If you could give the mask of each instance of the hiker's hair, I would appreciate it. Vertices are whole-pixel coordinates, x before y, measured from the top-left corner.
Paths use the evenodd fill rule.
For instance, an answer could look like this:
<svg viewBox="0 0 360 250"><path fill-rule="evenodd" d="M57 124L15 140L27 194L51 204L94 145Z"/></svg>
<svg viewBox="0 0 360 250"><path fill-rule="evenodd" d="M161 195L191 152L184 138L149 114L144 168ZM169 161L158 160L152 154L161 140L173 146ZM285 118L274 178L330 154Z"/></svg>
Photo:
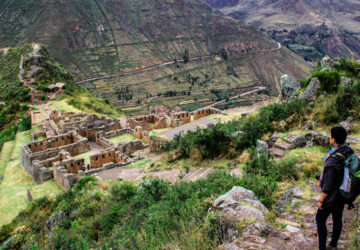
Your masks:
<svg viewBox="0 0 360 250"><path fill-rule="evenodd" d="M340 144L340 145L345 143L347 136L347 132L344 127L338 126L337 127L333 127L331 130L331 134L332 138L334 138L337 143Z"/></svg>

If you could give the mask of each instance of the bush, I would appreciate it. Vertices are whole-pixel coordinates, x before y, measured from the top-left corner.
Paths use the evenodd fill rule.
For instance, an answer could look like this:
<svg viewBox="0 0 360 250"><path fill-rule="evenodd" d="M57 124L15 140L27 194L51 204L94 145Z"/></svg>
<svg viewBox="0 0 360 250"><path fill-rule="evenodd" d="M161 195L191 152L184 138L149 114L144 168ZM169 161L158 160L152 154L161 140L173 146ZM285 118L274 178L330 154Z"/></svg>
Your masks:
<svg viewBox="0 0 360 250"><path fill-rule="evenodd" d="M117 201L124 201L131 198L135 195L136 195L136 186L133 184L129 182L126 182L122 183L116 183L111 186L111 188L110 192L113 198Z"/></svg>
<svg viewBox="0 0 360 250"><path fill-rule="evenodd" d="M335 71L325 72L327 71L321 71L313 74L311 78L316 77L319 79L320 83L320 88L322 91L326 91L328 93L335 93L337 90L340 83L341 79L339 72Z"/></svg>

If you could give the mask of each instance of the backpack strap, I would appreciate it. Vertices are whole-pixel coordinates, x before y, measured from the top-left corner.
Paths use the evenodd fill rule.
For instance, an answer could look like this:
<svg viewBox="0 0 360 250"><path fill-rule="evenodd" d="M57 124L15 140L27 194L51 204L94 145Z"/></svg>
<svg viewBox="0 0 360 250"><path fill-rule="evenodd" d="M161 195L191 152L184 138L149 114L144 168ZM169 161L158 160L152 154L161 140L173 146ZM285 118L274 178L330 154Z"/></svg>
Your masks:
<svg viewBox="0 0 360 250"><path fill-rule="evenodd" d="M336 159L341 161L345 161L346 160L345 156L338 152L335 153L330 156Z"/></svg>

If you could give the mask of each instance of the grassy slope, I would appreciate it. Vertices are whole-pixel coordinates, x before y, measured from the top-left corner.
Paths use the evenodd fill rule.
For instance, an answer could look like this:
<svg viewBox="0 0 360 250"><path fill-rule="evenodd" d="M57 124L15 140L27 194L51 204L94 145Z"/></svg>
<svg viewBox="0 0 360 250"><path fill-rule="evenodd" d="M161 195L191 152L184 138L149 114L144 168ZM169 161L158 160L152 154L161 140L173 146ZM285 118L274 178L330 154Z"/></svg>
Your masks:
<svg viewBox="0 0 360 250"><path fill-rule="evenodd" d="M15 216L29 204L27 197L27 189L29 189L34 199L40 198L46 196L53 196L64 191L56 184L54 180L45 182L41 185L35 185L30 176L20 167L20 146L30 141L30 131L28 131L17 134L15 141L7 142L4 146L1 155L0 169L4 171L4 179L0 184L0 226L10 222Z"/></svg>

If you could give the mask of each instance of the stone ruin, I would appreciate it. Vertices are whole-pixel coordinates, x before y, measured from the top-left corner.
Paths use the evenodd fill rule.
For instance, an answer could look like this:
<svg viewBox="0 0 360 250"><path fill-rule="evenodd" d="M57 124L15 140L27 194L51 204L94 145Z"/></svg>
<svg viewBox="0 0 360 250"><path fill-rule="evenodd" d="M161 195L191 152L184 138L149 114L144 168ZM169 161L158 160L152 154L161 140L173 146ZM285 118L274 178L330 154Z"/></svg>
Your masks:
<svg viewBox="0 0 360 250"><path fill-rule="evenodd" d="M141 127L146 131L150 131L154 129L160 129L167 128L167 126L166 117L164 116L153 114L147 114L149 115L145 115L133 117L127 119L127 126L132 129L133 129L140 126Z"/></svg>
<svg viewBox="0 0 360 250"><path fill-rule="evenodd" d="M76 165L81 165L80 161L77 161L68 156L81 154L90 150L90 147L88 143L88 139L81 136L75 131L70 131L68 133L53 137L48 138L38 141L31 142L21 147L21 165L27 173L28 172L31 176L36 184L40 184L44 181L53 178L53 172L55 163L62 163L65 167L68 166L73 167Z"/></svg>
<svg viewBox="0 0 360 250"><path fill-rule="evenodd" d="M32 142L21 147L21 165L32 177L36 184L40 184L44 181L54 178L57 183L67 190L71 188L77 181L79 177L89 175L97 171L127 164L133 161L128 155L138 150L148 147L140 141L130 142L126 142L116 145L106 138L114 137L126 133L134 134L134 131L130 129L121 129L120 120L103 117L99 117L93 114L77 113L60 113L54 110L47 119L41 124L43 130L32 134ZM90 155L90 163L86 165L84 158L76 158L76 156L90 151L92 147L99 149ZM31 115L36 126L36 113ZM43 140L35 141L37 137L46 137Z"/></svg>
<svg viewBox="0 0 360 250"><path fill-rule="evenodd" d="M195 111L194 112L193 119L196 120L200 119L201 118L215 114L222 114L224 113L220 110L215 108L209 107L207 108L205 108L199 109Z"/></svg>
<svg viewBox="0 0 360 250"><path fill-rule="evenodd" d="M171 127L176 127L186 123L190 123L191 119L191 114L188 112L178 112L171 115Z"/></svg>
<svg viewBox="0 0 360 250"><path fill-rule="evenodd" d="M156 129L160 129L170 127L175 127L190 122L192 114L188 112L180 112L171 114L170 123L166 124L168 116L164 115L151 114L142 116L133 117L127 119L126 128L122 128L120 120L103 117L99 117L93 114L52 111L48 118L41 123L42 130L32 134L32 142L21 147L21 165L32 177L36 184L40 184L45 180L53 179L66 190L68 190L75 185L79 178L97 173L106 169L123 166L133 162L138 158L131 158L132 154L140 150L148 148L150 152L161 152L163 146L168 140L156 137L150 138L149 131ZM193 112L194 121L209 115L222 113L221 111L213 108L205 108ZM139 140L131 141L121 141L118 143L111 142L111 138L117 137L125 134L129 134L134 136ZM92 151L89 157L89 163L86 164L84 158L76 156ZM40 113L36 112L31 112L32 125L37 125L36 116ZM36 140L41 137L46 138L41 140Z"/></svg>

